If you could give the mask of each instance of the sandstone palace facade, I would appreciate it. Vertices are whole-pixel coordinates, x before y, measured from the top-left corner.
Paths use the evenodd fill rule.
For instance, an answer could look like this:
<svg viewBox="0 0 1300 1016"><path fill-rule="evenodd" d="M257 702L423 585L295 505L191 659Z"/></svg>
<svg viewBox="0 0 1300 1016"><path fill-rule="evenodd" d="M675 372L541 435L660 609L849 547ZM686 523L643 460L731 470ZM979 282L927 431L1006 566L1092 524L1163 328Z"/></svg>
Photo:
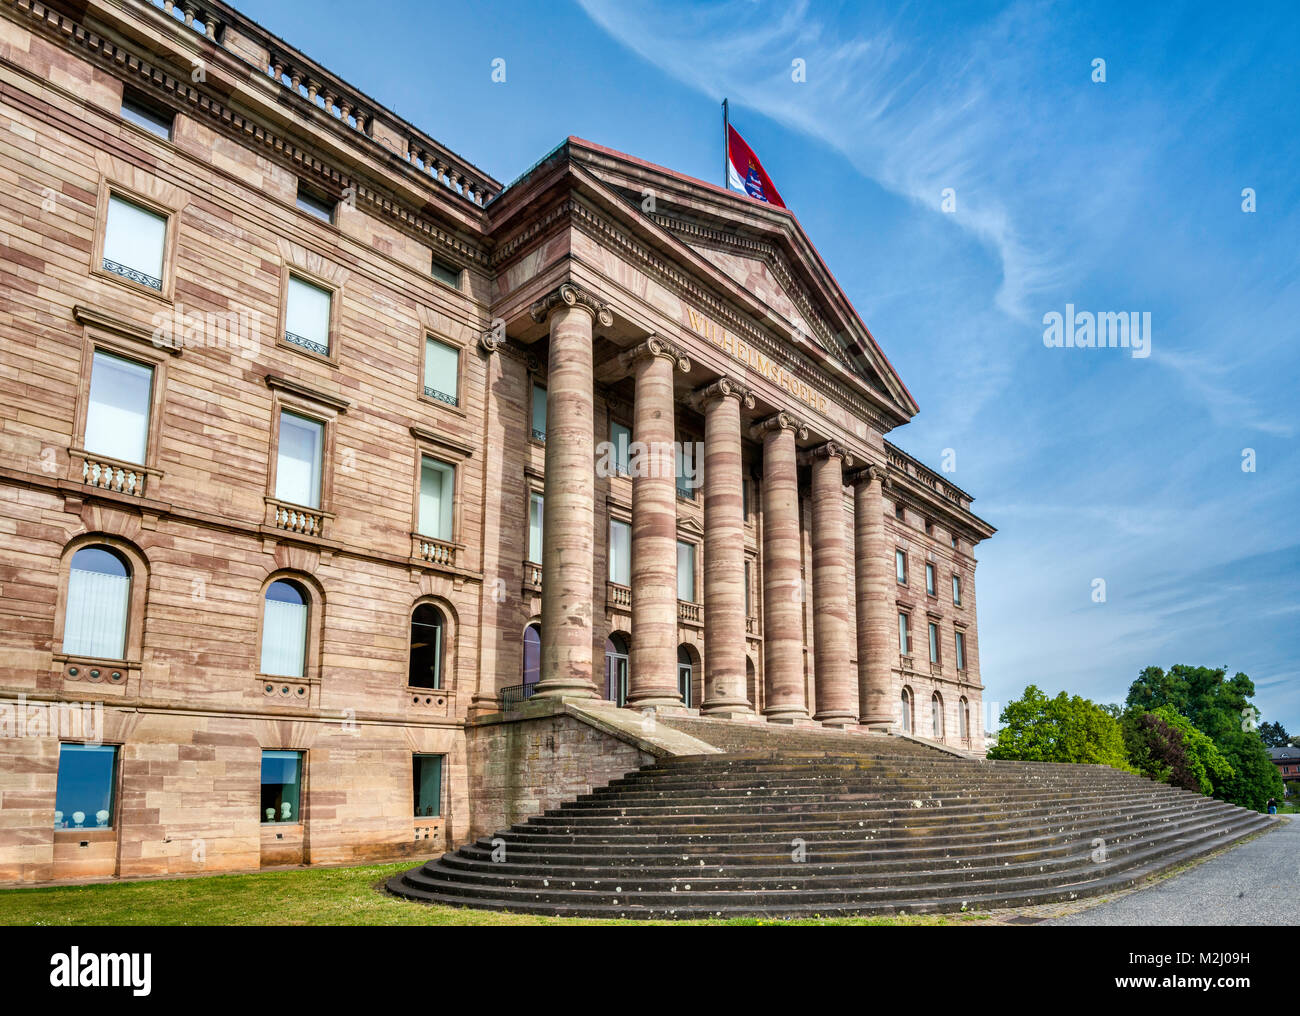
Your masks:
<svg viewBox="0 0 1300 1016"><path fill-rule="evenodd" d="M818 724L920 737L978 753L983 740L974 547L994 530L971 511L969 495L885 439L918 408L791 213L572 137L506 187L222 2L2 0L0 21L0 881L162 874L426 856L642 761L644 743L609 731L682 710L752 722Z"/></svg>

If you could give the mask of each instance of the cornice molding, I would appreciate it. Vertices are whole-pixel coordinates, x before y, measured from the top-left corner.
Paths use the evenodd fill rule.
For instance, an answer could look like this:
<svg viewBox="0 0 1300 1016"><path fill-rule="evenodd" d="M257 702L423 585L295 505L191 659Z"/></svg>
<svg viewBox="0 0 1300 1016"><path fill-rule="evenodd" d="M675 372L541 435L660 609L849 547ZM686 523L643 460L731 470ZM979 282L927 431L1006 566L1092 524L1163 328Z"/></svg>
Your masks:
<svg viewBox="0 0 1300 1016"><path fill-rule="evenodd" d="M151 330L92 307L76 303L73 308L74 319L83 326L90 327L144 343L177 356L181 354L184 345L174 339L164 340L162 330Z"/></svg>
<svg viewBox="0 0 1300 1016"><path fill-rule="evenodd" d="M401 203L333 167L282 134L228 106L218 98L199 91L190 81L177 79L163 67L120 44L90 30L69 17L32 0L7 0L5 8L26 14L33 23L31 30L57 40L57 45L80 47L94 65L150 94L161 94L184 109L184 113L297 173L307 170L339 190L352 188L356 203L366 205L378 218L386 219L415 232L442 255L453 255L486 269L488 261L487 250L446 232L419 214L419 209ZM377 146L382 155L401 157L369 135L350 129L350 133ZM212 40L206 41L221 53L248 66L246 62ZM459 196L455 190L439 188L448 198ZM465 197L475 215L483 208ZM200 43L206 37L193 33Z"/></svg>
<svg viewBox="0 0 1300 1016"><path fill-rule="evenodd" d="M351 406L351 402L336 395L309 386L296 380L268 372L264 378L267 387L275 390L279 390L333 409L341 414L346 413Z"/></svg>

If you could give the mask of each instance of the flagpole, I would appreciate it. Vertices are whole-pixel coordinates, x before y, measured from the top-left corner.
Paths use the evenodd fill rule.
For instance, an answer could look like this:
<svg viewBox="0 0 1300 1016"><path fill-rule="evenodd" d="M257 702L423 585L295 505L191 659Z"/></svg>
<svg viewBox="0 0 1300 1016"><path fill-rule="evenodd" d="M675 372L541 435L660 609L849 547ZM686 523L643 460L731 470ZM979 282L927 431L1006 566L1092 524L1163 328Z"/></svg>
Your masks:
<svg viewBox="0 0 1300 1016"><path fill-rule="evenodd" d="M722 184L724 189L730 190L729 177L729 112L728 101L725 97L722 103L724 121L723 140L724 140L723 151L723 160L724 164Z"/></svg>

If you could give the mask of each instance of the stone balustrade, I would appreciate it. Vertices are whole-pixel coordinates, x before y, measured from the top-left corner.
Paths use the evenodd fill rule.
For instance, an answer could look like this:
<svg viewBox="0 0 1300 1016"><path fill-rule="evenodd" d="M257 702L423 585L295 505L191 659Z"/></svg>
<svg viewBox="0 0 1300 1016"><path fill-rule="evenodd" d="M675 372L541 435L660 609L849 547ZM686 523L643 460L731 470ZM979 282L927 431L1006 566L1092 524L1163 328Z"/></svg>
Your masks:
<svg viewBox="0 0 1300 1016"><path fill-rule="evenodd" d="M524 584L526 588L535 591L540 591L542 587L542 583L543 569L541 565L530 561L524 561L523 566Z"/></svg>
<svg viewBox="0 0 1300 1016"><path fill-rule="evenodd" d="M143 498L151 474L155 479L161 476L160 472L138 464L128 463L102 456L95 455L82 449L71 449L72 463L80 463L79 470L74 466L74 476L82 482L96 488Z"/></svg>
<svg viewBox="0 0 1300 1016"><path fill-rule="evenodd" d="M457 567L457 560L459 547L453 543L417 534L414 538L415 547L414 555L418 560L435 566L451 568Z"/></svg>
<svg viewBox="0 0 1300 1016"><path fill-rule="evenodd" d="M156 6L210 40L218 43L222 35L225 22L215 10L209 5L188 2L176 3L171 0L154 0Z"/></svg>
<svg viewBox="0 0 1300 1016"><path fill-rule="evenodd" d="M690 601L678 600L678 620L683 623L696 626L703 624L703 609L701 605Z"/></svg>
<svg viewBox="0 0 1300 1016"><path fill-rule="evenodd" d="M630 611L632 603L632 594L629 586L608 582L607 587L607 607L625 611Z"/></svg>
<svg viewBox="0 0 1300 1016"><path fill-rule="evenodd" d="M300 535L319 537L323 536L326 513L320 511L267 498L268 504L271 510L271 524L277 529Z"/></svg>

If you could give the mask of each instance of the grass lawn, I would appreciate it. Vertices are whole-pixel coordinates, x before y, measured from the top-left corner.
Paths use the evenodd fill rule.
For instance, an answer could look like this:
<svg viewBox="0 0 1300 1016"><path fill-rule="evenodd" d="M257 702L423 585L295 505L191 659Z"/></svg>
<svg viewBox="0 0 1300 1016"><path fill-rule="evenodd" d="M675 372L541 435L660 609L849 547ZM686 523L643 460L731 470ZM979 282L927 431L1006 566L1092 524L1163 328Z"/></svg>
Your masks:
<svg viewBox="0 0 1300 1016"><path fill-rule="evenodd" d="M344 868L299 869L258 873L45 888L0 890L0 924L61 926L140 925L512 925L640 924L635 921L566 919L471 910L420 904L391 897L375 887L383 880L411 866L405 863ZM988 922L987 915L960 914L789 921L729 920L655 923L741 925L780 924L936 925Z"/></svg>

